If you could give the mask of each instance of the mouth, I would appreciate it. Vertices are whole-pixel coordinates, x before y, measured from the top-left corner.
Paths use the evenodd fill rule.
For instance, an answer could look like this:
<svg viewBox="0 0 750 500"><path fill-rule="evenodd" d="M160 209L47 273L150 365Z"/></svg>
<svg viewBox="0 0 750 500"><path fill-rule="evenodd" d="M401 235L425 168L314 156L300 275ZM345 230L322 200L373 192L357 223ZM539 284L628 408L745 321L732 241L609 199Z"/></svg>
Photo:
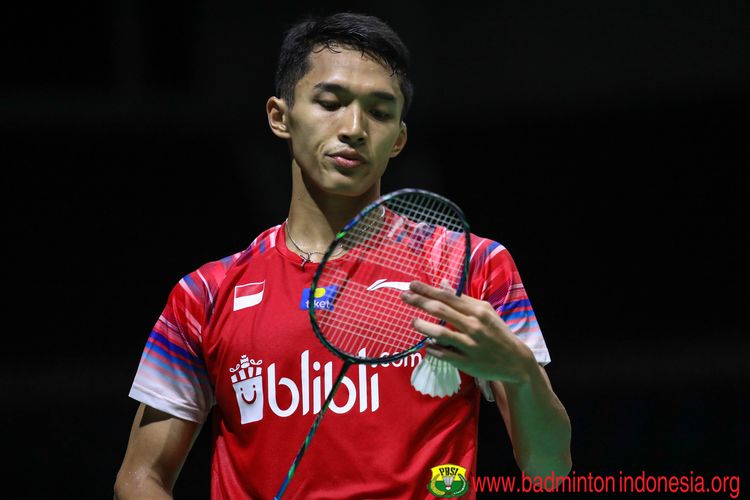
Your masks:
<svg viewBox="0 0 750 500"><path fill-rule="evenodd" d="M363 164L366 163L366 159L354 150L346 150L326 155L331 158L336 165L343 168L354 168Z"/></svg>

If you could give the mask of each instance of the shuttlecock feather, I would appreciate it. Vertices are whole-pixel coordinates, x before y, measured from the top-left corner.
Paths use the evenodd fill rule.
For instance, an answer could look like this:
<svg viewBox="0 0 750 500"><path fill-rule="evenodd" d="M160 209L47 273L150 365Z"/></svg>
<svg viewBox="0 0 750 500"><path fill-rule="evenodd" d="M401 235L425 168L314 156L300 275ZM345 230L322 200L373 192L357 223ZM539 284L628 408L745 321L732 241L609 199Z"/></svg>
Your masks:
<svg viewBox="0 0 750 500"><path fill-rule="evenodd" d="M452 395L459 391L461 381L459 371L448 362L435 357L427 353L420 361L412 372L411 379L412 386L419 392L423 394L435 397L443 397Z"/></svg>

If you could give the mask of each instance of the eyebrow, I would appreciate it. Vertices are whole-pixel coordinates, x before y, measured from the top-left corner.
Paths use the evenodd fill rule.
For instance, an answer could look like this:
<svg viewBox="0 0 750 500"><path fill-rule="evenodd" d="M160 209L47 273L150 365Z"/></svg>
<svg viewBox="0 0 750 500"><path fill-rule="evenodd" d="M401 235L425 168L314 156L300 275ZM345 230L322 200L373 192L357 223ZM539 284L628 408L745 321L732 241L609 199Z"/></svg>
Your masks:
<svg viewBox="0 0 750 500"><path fill-rule="evenodd" d="M333 83L321 82L314 85L313 89L319 91L337 93L352 93L349 89L341 85ZM396 102L396 96L390 92L382 91L372 91L369 95L384 101L392 102Z"/></svg>

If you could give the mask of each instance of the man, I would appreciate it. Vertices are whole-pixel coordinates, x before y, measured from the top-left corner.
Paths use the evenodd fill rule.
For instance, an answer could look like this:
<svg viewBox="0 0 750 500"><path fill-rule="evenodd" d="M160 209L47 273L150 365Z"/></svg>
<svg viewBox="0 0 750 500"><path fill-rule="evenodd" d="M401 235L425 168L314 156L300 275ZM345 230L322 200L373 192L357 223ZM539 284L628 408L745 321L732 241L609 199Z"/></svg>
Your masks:
<svg viewBox="0 0 750 500"><path fill-rule="evenodd" d="M169 498L180 469L205 418L213 410L212 498L273 498L325 397L333 369L342 365L311 333L304 298L321 256L340 228L357 212L380 196L380 179L389 163L405 146L408 132L402 118L412 96L406 70L408 54L400 39L385 23L373 17L345 13L302 22L286 33L277 74L277 96L269 99L266 107L270 131L288 143L292 161L292 196L287 221L260 234L245 251L205 265L182 279L174 289L146 345L130 395L142 403L135 416L128 447L114 487L117 498ZM432 467L451 463L475 471L479 389L473 378L487 380L512 441L519 466L530 475L566 474L570 468L568 419L540 364L550 359L512 258L500 244L475 236L469 284L463 297L415 281L402 300L446 321L452 329L416 320L413 327L437 341L425 350L462 370L460 392L441 399L420 394L411 387L409 360L389 366L360 365L349 375L348 395L337 395L287 490L284 498L435 498L428 490Z"/></svg>

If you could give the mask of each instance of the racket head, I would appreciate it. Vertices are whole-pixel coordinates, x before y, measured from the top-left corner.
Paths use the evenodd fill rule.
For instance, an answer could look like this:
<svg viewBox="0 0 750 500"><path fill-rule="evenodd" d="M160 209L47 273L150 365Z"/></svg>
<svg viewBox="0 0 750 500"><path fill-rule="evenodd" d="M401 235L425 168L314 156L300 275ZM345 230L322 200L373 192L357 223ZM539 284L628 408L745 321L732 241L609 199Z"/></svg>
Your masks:
<svg viewBox="0 0 750 500"><path fill-rule="evenodd" d="M430 191L409 188L396 191L383 196L360 211L337 235L324 254L312 281L308 311L313 330L322 343L336 355L351 363L388 363L407 356L422 348L427 338L412 327L413 318L418 318L437 324L442 322L422 310L404 303L400 297L411 281L418 280L434 286L448 286L458 295L462 294L468 274L471 243L469 225L461 209L449 199Z"/></svg>

